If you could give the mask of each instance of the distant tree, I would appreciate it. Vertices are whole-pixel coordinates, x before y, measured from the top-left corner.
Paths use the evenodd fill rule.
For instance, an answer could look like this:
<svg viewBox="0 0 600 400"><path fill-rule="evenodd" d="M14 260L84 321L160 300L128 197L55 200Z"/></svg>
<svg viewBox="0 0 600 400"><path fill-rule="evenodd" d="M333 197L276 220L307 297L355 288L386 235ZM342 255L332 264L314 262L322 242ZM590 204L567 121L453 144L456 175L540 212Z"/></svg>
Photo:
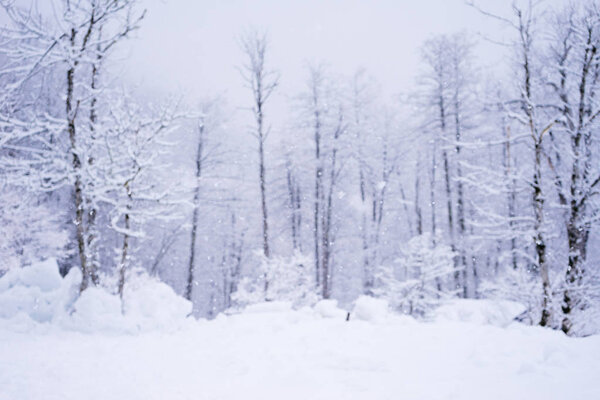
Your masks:
<svg viewBox="0 0 600 400"><path fill-rule="evenodd" d="M451 277L454 272L454 260L455 254L449 246L438 244L439 240L435 241L426 234L412 238L402 249L402 256L399 260L399 269L397 273L389 266L380 267L376 273L374 295L388 299L393 307L404 313L417 316L424 316L442 302L451 298L456 295L456 290L446 291L438 286L437 282Z"/></svg>

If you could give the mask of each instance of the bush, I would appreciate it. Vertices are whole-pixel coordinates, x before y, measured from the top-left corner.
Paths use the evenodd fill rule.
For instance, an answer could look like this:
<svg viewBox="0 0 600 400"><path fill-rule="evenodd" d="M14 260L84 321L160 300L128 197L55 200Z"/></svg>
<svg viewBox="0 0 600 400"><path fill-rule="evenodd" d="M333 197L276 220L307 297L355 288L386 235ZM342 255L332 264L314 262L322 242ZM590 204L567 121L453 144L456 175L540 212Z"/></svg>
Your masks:
<svg viewBox="0 0 600 400"><path fill-rule="evenodd" d="M424 316L443 301L455 296L455 290L447 288L447 283L455 272L454 261L455 254L449 246L441 244L437 239L438 244L434 245L430 235L424 234L411 239L402 251L403 257L398 260L399 268L405 279L398 279L394 270L388 266L380 267L375 278L376 288L373 294L387 300L393 308L403 313L416 316Z"/></svg>
<svg viewBox="0 0 600 400"><path fill-rule="evenodd" d="M260 259L259 275L252 278L248 277L243 278L238 285L238 289L232 296L234 303L240 307L265 301L285 301L290 302L296 307L313 305L318 299L314 282L314 269L311 260L303 254L297 252L290 257L276 257L266 258L261 254L257 254Z"/></svg>

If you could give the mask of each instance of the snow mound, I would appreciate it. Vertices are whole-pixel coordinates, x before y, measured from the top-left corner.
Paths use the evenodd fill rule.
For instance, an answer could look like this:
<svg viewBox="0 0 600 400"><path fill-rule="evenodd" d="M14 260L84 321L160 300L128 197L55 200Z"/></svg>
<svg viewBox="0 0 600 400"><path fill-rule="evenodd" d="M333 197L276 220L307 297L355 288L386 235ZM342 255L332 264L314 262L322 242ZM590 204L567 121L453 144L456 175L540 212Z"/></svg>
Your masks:
<svg viewBox="0 0 600 400"><path fill-rule="evenodd" d="M93 332L97 331L123 333L158 330L165 331L177 329L187 322L192 309L192 304L175 293L170 286L142 274L133 275L125 286L124 302L118 296L108 292L106 288L90 287L80 295L81 272L76 268L72 268L64 279L60 276L56 260L50 259L26 267L9 270L0 280L0 319L3 325L18 331L31 328L41 323L48 323L69 330L84 332Z"/></svg>
<svg viewBox="0 0 600 400"><path fill-rule="evenodd" d="M145 279L142 284L138 285L130 290L125 290L124 307L125 316L134 319L138 327L143 330L166 330L178 328L191 315L193 307L191 302L177 295L170 286L162 282L152 279Z"/></svg>
<svg viewBox="0 0 600 400"><path fill-rule="evenodd" d="M329 300L322 300L317 303L314 307L314 311L319 315L324 318L328 318L345 319L348 312L339 308L337 300L327 299Z"/></svg>
<svg viewBox="0 0 600 400"><path fill-rule="evenodd" d="M77 295L81 274L78 270L74 269L63 279L58 272L58 266L55 259L49 259L24 268L17 268L9 270L0 280L0 319L11 319L23 314L36 322L51 322L62 312L73 303ZM19 317L22 321L23 317Z"/></svg>
<svg viewBox="0 0 600 400"><path fill-rule="evenodd" d="M116 296L112 295L101 288L89 287L81 294L73 306L74 312L70 315L65 315L61 321L61 325L71 330L84 332L109 331L125 329L125 321L121 313L121 304L120 299Z"/></svg>
<svg viewBox="0 0 600 400"><path fill-rule="evenodd" d="M9 270L0 280L0 292L4 292L11 288L16 286L33 287L38 287L42 292L47 292L58 289L61 286L62 278L59 273L57 261L51 258L24 268L14 268Z"/></svg>
<svg viewBox="0 0 600 400"><path fill-rule="evenodd" d="M355 302L351 318L365 321L376 322L380 322L386 320L390 314L389 305L386 300L376 298L368 296L360 296Z"/></svg>
<svg viewBox="0 0 600 400"><path fill-rule="evenodd" d="M490 325L502 327L506 327L514 321L517 316L526 311L526 307L520 303L506 300L472 299L456 299L442 305L435 310L434 315L434 320L438 321L455 322L465 322L480 325Z"/></svg>

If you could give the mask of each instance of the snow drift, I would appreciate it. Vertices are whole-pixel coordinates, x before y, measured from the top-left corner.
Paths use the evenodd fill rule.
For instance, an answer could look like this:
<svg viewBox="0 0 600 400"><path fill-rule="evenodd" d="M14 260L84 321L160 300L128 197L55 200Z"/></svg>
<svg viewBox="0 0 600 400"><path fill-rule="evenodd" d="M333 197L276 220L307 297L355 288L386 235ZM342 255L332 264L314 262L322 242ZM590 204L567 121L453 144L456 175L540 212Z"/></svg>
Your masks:
<svg viewBox="0 0 600 400"><path fill-rule="evenodd" d="M524 399L535 400L600 398L600 386L596 384L600 361L600 336L572 339L559 332L515 323L505 327L477 324L490 320L480 318L481 312L445 313L445 320L421 323L411 318L390 313L385 302L362 298L357 301L350 321L345 321L345 313L332 301L321 302L314 308L305 307L294 311L290 302L270 302L253 305L239 313L219 316L213 321L200 320L167 332L160 329L140 329L138 335L122 334L106 328L106 320L120 315L118 298L100 290L93 290L73 304L73 315L89 318L91 312L97 313L98 321L69 319L80 331L85 322L89 332L85 334L69 329L34 330L24 334L0 328L0 398L17 400L40 399L56 400L253 399L275 400L284 399L438 399L487 400ZM122 319L140 321L160 314L152 308L161 306L161 296L139 293L158 290L162 287L140 282L140 287L129 292L154 303L132 305ZM164 316L185 320L183 303L165 307ZM166 302L173 293L165 290ZM452 315L469 322L454 321ZM57 290L56 280L51 292Z"/></svg>
<svg viewBox="0 0 600 400"><path fill-rule="evenodd" d="M83 332L105 331L115 333L134 333L140 331L165 330L175 330L192 321L188 317L192 310L192 304L174 293L171 287L144 274L133 274L125 289L123 301L116 295L101 287L88 288L79 296L79 287L81 280L81 272L73 267L65 278L61 277L56 260L49 259L23 268L10 269L0 280L0 323L6 327L19 330L30 329L39 324L53 325L59 328Z"/></svg>
<svg viewBox="0 0 600 400"><path fill-rule="evenodd" d="M8 270L0 280L0 318L9 319L24 315L36 322L50 322L56 320L66 312L73 304L77 297L81 274L78 269L73 268L66 277L62 278L59 272L57 263L55 259L49 259L24 268L15 268Z"/></svg>
<svg viewBox="0 0 600 400"><path fill-rule="evenodd" d="M526 311L526 307L519 303L505 300L473 299L455 299L439 306L433 313L434 319L438 321L451 321L472 323L482 325L489 325L505 327L514 322L517 317Z"/></svg>
<svg viewBox="0 0 600 400"><path fill-rule="evenodd" d="M472 300L457 300L440 307L427 323L391 312L387 301L366 297L357 298L348 322L345 311L333 300L322 300L313 307L293 308L293 303L275 301L255 304L229 315L222 314L212 321L190 319L191 304L176 295L170 287L143 274L129 279L123 302L103 288L90 288L78 297L80 274L74 269L63 279L53 259L29 267L10 271L0 279L0 399L98 399L230 399L234 398L289 399L508 399L600 399L600 386L595 384L600 366L600 336L572 339L559 332L511 322L522 308L516 303Z"/></svg>
<svg viewBox="0 0 600 400"><path fill-rule="evenodd" d="M0 280L0 322L6 327L13 325L13 329L30 329L37 324L55 325L63 329L91 333L99 331L118 333L129 333L158 330L174 331L194 321L189 316L192 310L192 304L175 293L171 287L143 273L132 273L125 288L123 301L116 295L101 287L90 287L79 296L80 271L73 267L64 279L59 273L56 260L50 259L24 268L10 269ZM448 302L438 308L433 314L433 320L444 322L452 321L506 327L523 311L524 307L516 302L484 300L465 300L461 299ZM384 323L392 317L402 318L392 312L386 300L361 295L354 303L350 318L373 323ZM305 307L304 311L315 317L328 318L344 321L348 311L339 308L335 300L321 300L312 308ZM241 311L231 311L252 314L291 312L294 306L292 301L272 301L248 305Z"/></svg>

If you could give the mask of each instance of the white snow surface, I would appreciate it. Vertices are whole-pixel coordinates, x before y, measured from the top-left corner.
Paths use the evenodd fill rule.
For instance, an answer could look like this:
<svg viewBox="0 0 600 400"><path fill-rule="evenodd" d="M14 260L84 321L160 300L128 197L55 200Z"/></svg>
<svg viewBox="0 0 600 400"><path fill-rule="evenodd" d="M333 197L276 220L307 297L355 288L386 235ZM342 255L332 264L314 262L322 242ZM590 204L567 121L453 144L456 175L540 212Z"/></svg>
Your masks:
<svg viewBox="0 0 600 400"><path fill-rule="evenodd" d="M361 296L355 301L352 316L353 318L365 321L382 322L390 315L388 302L386 300L365 296Z"/></svg>
<svg viewBox="0 0 600 400"><path fill-rule="evenodd" d="M331 299L327 299L325 300L321 300L314 305L314 311L320 316L324 318L332 318L343 319L347 317L347 312L339 308L337 300Z"/></svg>
<svg viewBox="0 0 600 400"><path fill-rule="evenodd" d="M514 322L515 318L526 311L526 307L519 303L513 301L503 300L477 299L456 299L440 306L434 311L434 318L438 321L460 321L484 325L491 325L503 327L507 326Z"/></svg>
<svg viewBox="0 0 600 400"><path fill-rule="evenodd" d="M600 399L598 376L600 369L600 336L575 339L556 331L507 322L505 317L518 311L506 303L495 310L492 302L455 302L435 320L423 322L391 313L384 302L363 298L357 300L349 322L345 321L346 312L337 308L333 301L322 302L314 308L292 309L290 303L273 302L254 305L241 312L220 316L211 321L188 319L189 303L176 297L170 288L150 279L137 280L122 308L118 298L99 289L90 290L71 305L57 299L70 286L51 274L39 281L24 275L0 278L0 295L14 300L18 290L29 295L54 293L55 311L38 320L31 317L25 300L18 312L0 315L0 399L15 400L96 400L309 399L462 399L466 400L521 399ZM72 311L65 313L59 310L64 306ZM466 308L469 312L449 311Z"/></svg>

